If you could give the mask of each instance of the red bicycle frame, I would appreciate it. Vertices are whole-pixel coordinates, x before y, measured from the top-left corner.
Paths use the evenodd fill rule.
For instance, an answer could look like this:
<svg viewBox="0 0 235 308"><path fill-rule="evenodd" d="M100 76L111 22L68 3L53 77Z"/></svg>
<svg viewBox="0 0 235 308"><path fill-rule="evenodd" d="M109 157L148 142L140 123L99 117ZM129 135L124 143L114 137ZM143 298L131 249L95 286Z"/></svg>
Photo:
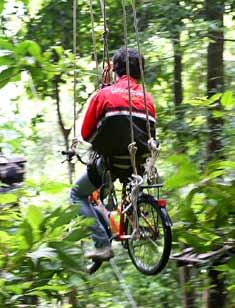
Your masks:
<svg viewBox="0 0 235 308"><path fill-rule="evenodd" d="M109 212L102 203L100 199L100 191L98 190L92 193L89 198L89 201L100 208L100 206L103 213L108 219L111 230L115 240L120 241L126 240L130 238L130 235L126 235L125 232L125 215L131 222L131 218L127 213L127 209L126 205L130 204L127 200L127 196L125 186L123 189L121 206L117 208L117 210ZM167 203L165 199L157 199L156 202L156 206L161 207L166 207ZM119 221L117 222L115 218L116 215L120 216L118 217ZM149 223L146 220L147 224Z"/></svg>

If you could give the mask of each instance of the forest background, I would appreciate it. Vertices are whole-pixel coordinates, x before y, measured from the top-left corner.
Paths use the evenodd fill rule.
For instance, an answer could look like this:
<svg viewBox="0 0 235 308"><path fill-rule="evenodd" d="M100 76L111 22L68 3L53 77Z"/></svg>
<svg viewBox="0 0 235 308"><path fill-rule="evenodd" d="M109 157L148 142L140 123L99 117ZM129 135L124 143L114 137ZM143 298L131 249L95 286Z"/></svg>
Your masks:
<svg viewBox="0 0 235 308"><path fill-rule="evenodd" d="M235 307L235 257L231 255L216 260L212 258L204 266L180 266L172 260L160 275L153 277L146 277L136 271L131 263L125 250L120 246L115 247L116 255L112 264L108 263L92 276L85 274L80 241L87 235L86 221L76 217L77 213L68 203L68 194L73 178L82 168L81 164L61 164L62 158L59 152L71 145L73 118L73 38L72 1L28 0L0 0L0 148L5 155L24 156L27 160L27 175L24 185L19 189L0 196L0 307L214 307ZM142 52L146 59L145 77L147 88L153 97L158 115L157 136L161 143L161 154L158 163L158 169L165 183L163 194L168 200L168 207L173 223L173 254L180 252L186 247L192 247L196 253L208 253L229 244L234 246L235 230L234 146L235 66L235 22L235 1L209 0L160 0L156 1L140 0L136 2ZM77 88L76 99L79 123L85 109L87 99L97 86L89 1L79 0L77 6ZM110 56L124 43L121 1L107 0L107 21L109 29L109 44ZM103 19L99 1L93 1L94 23L100 73L102 68L103 44ZM126 1L128 16L128 34L129 46L136 48L136 42L131 1ZM79 150L83 155L86 151L86 146L79 142Z"/></svg>

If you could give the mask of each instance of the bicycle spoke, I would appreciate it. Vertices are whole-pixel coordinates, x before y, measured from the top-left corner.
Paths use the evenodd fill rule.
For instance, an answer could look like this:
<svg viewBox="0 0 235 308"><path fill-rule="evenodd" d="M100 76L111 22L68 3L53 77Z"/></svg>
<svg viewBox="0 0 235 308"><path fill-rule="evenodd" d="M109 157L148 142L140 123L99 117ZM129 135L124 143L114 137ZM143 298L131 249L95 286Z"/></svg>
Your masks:
<svg viewBox="0 0 235 308"><path fill-rule="evenodd" d="M170 250L168 245L167 256L163 258L165 251L165 237L166 227L164 227L162 219L160 216L161 212L155 205L147 201L138 204L138 220L139 227L136 233L131 240L128 241L128 250L133 262L139 270L143 272L143 273L152 274L156 273L162 269L166 263L168 259ZM133 222L128 225L128 234L131 234L133 229ZM171 234L169 234L170 238L171 241Z"/></svg>

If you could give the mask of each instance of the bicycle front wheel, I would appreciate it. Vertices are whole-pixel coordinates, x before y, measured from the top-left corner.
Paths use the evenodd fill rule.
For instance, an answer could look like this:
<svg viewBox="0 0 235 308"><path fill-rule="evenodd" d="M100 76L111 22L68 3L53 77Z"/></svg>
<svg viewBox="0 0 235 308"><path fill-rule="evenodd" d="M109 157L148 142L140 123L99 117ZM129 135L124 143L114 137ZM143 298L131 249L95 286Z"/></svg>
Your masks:
<svg viewBox="0 0 235 308"><path fill-rule="evenodd" d="M133 232L133 223L131 217L127 222L126 234L133 236L127 241L128 253L133 263L138 270L146 275L154 275L163 270L167 263L170 255L172 238L171 233L171 227L169 219L166 212L166 209L158 207L152 196L144 195L137 201L138 221L138 225L137 232Z"/></svg>

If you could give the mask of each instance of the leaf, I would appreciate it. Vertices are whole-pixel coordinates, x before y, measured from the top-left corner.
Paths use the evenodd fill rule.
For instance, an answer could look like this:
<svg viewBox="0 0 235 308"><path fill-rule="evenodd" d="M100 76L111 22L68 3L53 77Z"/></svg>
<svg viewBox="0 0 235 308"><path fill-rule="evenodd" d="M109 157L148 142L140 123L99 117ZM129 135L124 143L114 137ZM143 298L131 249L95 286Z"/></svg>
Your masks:
<svg viewBox="0 0 235 308"><path fill-rule="evenodd" d="M235 284L228 286L228 290L230 291L235 290Z"/></svg>
<svg viewBox="0 0 235 308"><path fill-rule="evenodd" d="M196 97L194 98L188 102L190 105L195 106L207 106L205 107L209 106L210 103L209 102L207 98L208 97Z"/></svg>
<svg viewBox="0 0 235 308"><path fill-rule="evenodd" d="M217 93L213 95L207 100L211 103L210 104L216 103L215 102L219 100L220 100L221 96L222 98L222 93Z"/></svg>
<svg viewBox="0 0 235 308"><path fill-rule="evenodd" d="M37 287L33 290L44 290L59 291L66 291L69 287L65 285L47 285L43 286Z"/></svg>
<svg viewBox="0 0 235 308"><path fill-rule="evenodd" d="M4 3L5 1L4 0L0 0L0 15L2 12L4 7Z"/></svg>
<svg viewBox="0 0 235 308"><path fill-rule="evenodd" d="M229 266L227 264L223 264L223 265L216 266L216 270L224 272L229 272Z"/></svg>
<svg viewBox="0 0 235 308"><path fill-rule="evenodd" d="M64 54L64 50L62 46L53 46L53 50L55 50L58 56L62 56Z"/></svg>
<svg viewBox="0 0 235 308"><path fill-rule="evenodd" d="M78 241L85 237L86 237L88 232L86 230L79 228L80 229L75 229L75 230L68 234L68 236L63 239L66 241Z"/></svg>
<svg viewBox="0 0 235 308"><path fill-rule="evenodd" d="M215 178L220 177L224 175L224 170L216 170L212 172L205 178L204 177L204 181L206 180L210 180Z"/></svg>
<svg viewBox="0 0 235 308"><path fill-rule="evenodd" d="M55 249L50 247L40 246L37 250L29 253L27 253L27 257L28 255L35 263L38 259L43 258L47 258L51 259L56 257L57 255Z"/></svg>
<svg viewBox="0 0 235 308"><path fill-rule="evenodd" d="M0 73L0 89L4 87L7 83L11 81L12 78L16 76L19 72L19 70L14 67L9 67L11 68L8 68L4 70Z"/></svg>
<svg viewBox="0 0 235 308"><path fill-rule="evenodd" d="M194 183L198 181L200 177L195 165L194 165L186 155L174 155L170 157L169 156L169 161L174 165L175 165L177 170L174 171L173 175L168 178L166 182L166 186L171 189L183 187L189 184Z"/></svg>
<svg viewBox="0 0 235 308"><path fill-rule="evenodd" d="M222 96L221 100L221 104L225 107L232 106L235 104L235 100L233 99L233 95L232 91L226 91Z"/></svg>
<svg viewBox="0 0 235 308"><path fill-rule="evenodd" d="M10 236L7 232L3 231L0 231L0 243L3 243L4 241L4 243L8 241L9 241L10 237Z"/></svg>
<svg viewBox="0 0 235 308"><path fill-rule="evenodd" d="M220 171L224 172L221 174L225 174L225 170L231 170L231 173L235 168L235 162L230 160L225 160L223 161L218 161L214 162L209 165L210 168L212 173L215 172Z"/></svg>
<svg viewBox="0 0 235 308"><path fill-rule="evenodd" d="M30 205L27 210L27 216L26 216L28 221L33 228L38 228L38 227L41 223L43 221L43 217L41 209L39 207L32 205Z"/></svg>
<svg viewBox="0 0 235 308"><path fill-rule="evenodd" d="M63 215L62 210L59 206L58 208L57 208L53 211L46 217L45 218L40 225L41 232L42 231L44 231L48 226L49 224L50 226L50 220L54 219L61 215Z"/></svg>
<svg viewBox="0 0 235 308"><path fill-rule="evenodd" d="M11 65L15 63L15 59L11 56L13 55L3 55L5 56L1 56L0 59L0 66L3 65Z"/></svg>
<svg viewBox="0 0 235 308"><path fill-rule="evenodd" d="M26 56L30 54L32 56L39 60L40 58L41 60L41 50L39 46L36 42L30 40L26 40L18 44L15 50L16 54L20 56Z"/></svg>
<svg viewBox="0 0 235 308"><path fill-rule="evenodd" d="M17 200L17 196L14 194L0 194L0 204L4 204L15 203Z"/></svg>
<svg viewBox="0 0 235 308"><path fill-rule="evenodd" d="M179 237L179 240L188 245L191 247L192 247L196 248L198 252L202 252L207 251L207 248L204 242L197 237L196 235L188 233L190 232L188 231Z"/></svg>
<svg viewBox="0 0 235 308"><path fill-rule="evenodd" d="M222 111L214 110L212 113L214 118L222 118L224 116L224 112Z"/></svg>
<svg viewBox="0 0 235 308"><path fill-rule="evenodd" d="M64 265L65 265L76 272L78 268L79 264L79 260L78 255L79 257L80 250L74 248L73 250L67 248L67 246L65 242L58 242L53 241L55 242L50 242L50 246L55 249L56 249L56 251L60 260L63 261Z"/></svg>
<svg viewBox="0 0 235 308"><path fill-rule="evenodd" d="M13 51L14 49L14 48L13 44L4 38L0 38L0 50L8 50Z"/></svg>
<svg viewBox="0 0 235 308"><path fill-rule="evenodd" d="M21 227L21 233L24 237L25 240L29 247L31 247L33 244L33 231L31 226L25 219L21 226L20 229Z"/></svg>
<svg viewBox="0 0 235 308"><path fill-rule="evenodd" d="M30 0L20 0L27 6L28 5Z"/></svg>
<svg viewBox="0 0 235 308"><path fill-rule="evenodd" d="M77 217L78 213L78 209L76 207L70 211L62 213L62 215L58 217L54 223L52 224L52 228L54 229L60 226L62 226L68 224L72 219Z"/></svg>
<svg viewBox="0 0 235 308"><path fill-rule="evenodd" d="M62 191L66 188L70 186L66 184L65 183L48 181L49 182L43 182L41 186L40 187L41 191L52 194L56 194L61 192Z"/></svg>
<svg viewBox="0 0 235 308"><path fill-rule="evenodd" d="M232 258L228 263L228 265L231 269L235 270L235 258Z"/></svg>
<svg viewBox="0 0 235 308"><path fill-rule="evenodd" d="M32 291L25 293L28 295L34 295L39 297L37 298L42 298L46 295L45 294L44 292L35 290L36 291Z"/></svg>

